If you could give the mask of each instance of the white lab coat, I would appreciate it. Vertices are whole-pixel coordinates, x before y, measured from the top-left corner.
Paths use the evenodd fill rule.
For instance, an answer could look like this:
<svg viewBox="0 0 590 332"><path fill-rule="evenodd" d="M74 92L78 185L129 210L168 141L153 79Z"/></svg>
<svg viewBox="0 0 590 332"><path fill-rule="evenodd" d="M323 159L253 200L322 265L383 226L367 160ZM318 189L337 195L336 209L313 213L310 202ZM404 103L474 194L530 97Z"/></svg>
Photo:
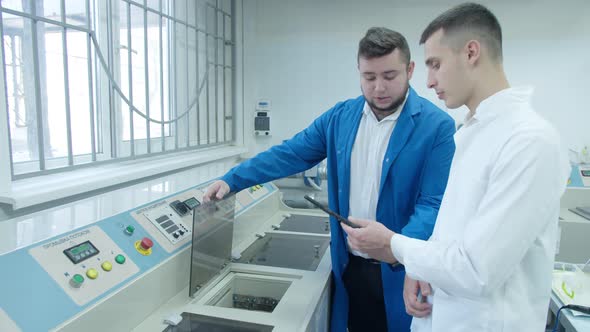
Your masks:
<svg viewBox="0 0 590 332"><path fill-rule="evenodd" d="M482 102L475 113L455 135L456 149L447 185L433 234L428 241L422 241L395 234L391 240L391 248L397 259L404 264L408 275L413 278L430 282L433 287L433 312L427 319L414 319L413 331L477 331L536 332L544 330L551 286L551 274L555 251L560 197L564 191L570 167L558 135L551 125L534 112L530 104L531 88L510 88L497 93Z"/></svg>

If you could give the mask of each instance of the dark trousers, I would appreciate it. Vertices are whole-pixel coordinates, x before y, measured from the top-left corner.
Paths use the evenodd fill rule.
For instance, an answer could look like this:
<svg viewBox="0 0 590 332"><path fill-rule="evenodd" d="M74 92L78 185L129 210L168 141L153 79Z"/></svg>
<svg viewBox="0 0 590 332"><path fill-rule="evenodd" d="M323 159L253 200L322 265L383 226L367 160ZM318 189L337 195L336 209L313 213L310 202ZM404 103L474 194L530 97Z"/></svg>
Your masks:
<svg viewBox="0 0 590 332"><path fill-rule="evenodd" d="M372 261L350 254L349 255L349 263L343 275L343 281L349 297L348 332L355 332L372 331L374 332L387 331L387 324L381 274L381 268L380 264L376 264Z"/></svg>

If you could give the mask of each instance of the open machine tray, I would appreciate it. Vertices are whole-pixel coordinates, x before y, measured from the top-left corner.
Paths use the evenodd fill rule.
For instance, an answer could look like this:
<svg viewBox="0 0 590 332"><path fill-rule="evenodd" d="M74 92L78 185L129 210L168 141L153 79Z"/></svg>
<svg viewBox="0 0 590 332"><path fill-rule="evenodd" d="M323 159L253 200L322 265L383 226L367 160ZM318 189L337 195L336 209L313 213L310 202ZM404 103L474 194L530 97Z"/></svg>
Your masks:
<svg viewBox="0 0 590 332"><path fill-rule="evenodd" d="M294 214L291 214L283 220L280 224L279 230L283 231L298 232L309 233L326 234L330 233L329 217L314 216Z"/></svg>
<svg viewBox="0 0 590 332"><path fill-rule="evenodd" d="M305 270L315 271L329 245L330 238L325 237L306 235L299 235L272 233L268 233L263 237L258 239L247 248L241 255L241 258L237 262L242 263Z"/></svg>

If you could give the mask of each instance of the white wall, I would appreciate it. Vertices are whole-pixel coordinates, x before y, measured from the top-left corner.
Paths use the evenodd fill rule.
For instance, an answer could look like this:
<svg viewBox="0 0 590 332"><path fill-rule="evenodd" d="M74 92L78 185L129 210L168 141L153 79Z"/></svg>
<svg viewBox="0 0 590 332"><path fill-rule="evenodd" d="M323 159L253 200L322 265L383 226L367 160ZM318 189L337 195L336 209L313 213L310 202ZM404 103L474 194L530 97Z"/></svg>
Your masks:
<svg viewBox="0 0 590 332"><path fill-rule="evenodd" d="M426 88L426 74L422 47L418 43L421 32L434 17L461 1L413 0L394 1L314 0L283 1L271 0L244 1L244 78L245 143L256 153L291 136L305 127L316 117L339 101L360 95L356 58L358 41L370 26L385 26L403 33L409 41L413 59L417 65L411 84L422 95L446 110L434 93ZM579 149L585 144L590 144L590 110L588 105L587 78L590 74L590 2L581 0L552 1L544 0L498 0L480 2L492 9L503 27L505 68L512 85L532 85L537 87L533 102L538 111L556 126L568 147ZM253 136L253 115L255 103L258 98L269 98L272 103L272 137L259 139ZM457 119L462 119L465 109L448 111Z"/></svg>

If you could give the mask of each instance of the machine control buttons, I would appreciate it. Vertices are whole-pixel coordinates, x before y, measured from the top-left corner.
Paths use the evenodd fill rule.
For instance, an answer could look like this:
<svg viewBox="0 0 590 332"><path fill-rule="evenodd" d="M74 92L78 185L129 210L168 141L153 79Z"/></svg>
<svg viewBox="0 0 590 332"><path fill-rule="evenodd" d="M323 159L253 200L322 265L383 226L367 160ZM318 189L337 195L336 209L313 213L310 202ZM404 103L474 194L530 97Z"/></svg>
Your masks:
<svg viewBox="0 0 590 332"><path fill-rule="evenodd" d="M115 258L116 263L120 264L124 264L126 260L125 256L124 256L120 254L118 254Z"/></svg>
<svg viewBox="0 0 590 332"><path fill-rule="evenodd" d="M173 244L175 244L185 239L190 232L182 218L183 215L189 216L192 211L182 201L177 200L167 205L163 205L149 211L144 212L143 215L161 232L163 236ZM180 233L181 229L184 233Z"/></svg>
<svg viewBox="0 0 590 332"><path fill-rule="evenodd" d="M125 229L125 233L129 235L132 235L134 233L135 229L135 227L131 225L128 225Z"/></svg>
<svg viewBox="0 0 590 332"><path fill-rule="evenodd" d="M190 212L190 208L185 203L178 200L174 201L175 202L170 203L170 207L180 216L182 217L183 216Z"/></svg>
<svg viewBox="0 0 590 332"><path fill-rule="evenodd" d="M69 283L72 287L76 288L80 288L84 281L84 277L83 276L79 274L75 274L70 280Z"/></svg>
<svg viewBox="0 0 590 332"><path fill-rule="evenodd" d="M141 240L139 240L135 242L135 247L137 251L141 254L145 256L150 255L152 252L153 242L150 238L145 237Z"/></svg>
<svg viewBox="0 0 590 332"><path fill-rule="evenodd" d="M153 241L150 239L146 237L144 237L141 241L141 246L144 250L148 250L153 247Z"/></svg>
<svg viewBox="0 0 590 332"><path fill-rule="evenodd" d="M112 270L112 264L110 262L106 261L102 263L101 266L103 270L108 272Z"/></svg>
<svg viewBox="0 0 590 332"><path fill-rule="evenodd" d="M98 271L96 269L92 268L91 268L86 271L86 273L87 277L91 279L96 279L98 276Z"/></svg>

